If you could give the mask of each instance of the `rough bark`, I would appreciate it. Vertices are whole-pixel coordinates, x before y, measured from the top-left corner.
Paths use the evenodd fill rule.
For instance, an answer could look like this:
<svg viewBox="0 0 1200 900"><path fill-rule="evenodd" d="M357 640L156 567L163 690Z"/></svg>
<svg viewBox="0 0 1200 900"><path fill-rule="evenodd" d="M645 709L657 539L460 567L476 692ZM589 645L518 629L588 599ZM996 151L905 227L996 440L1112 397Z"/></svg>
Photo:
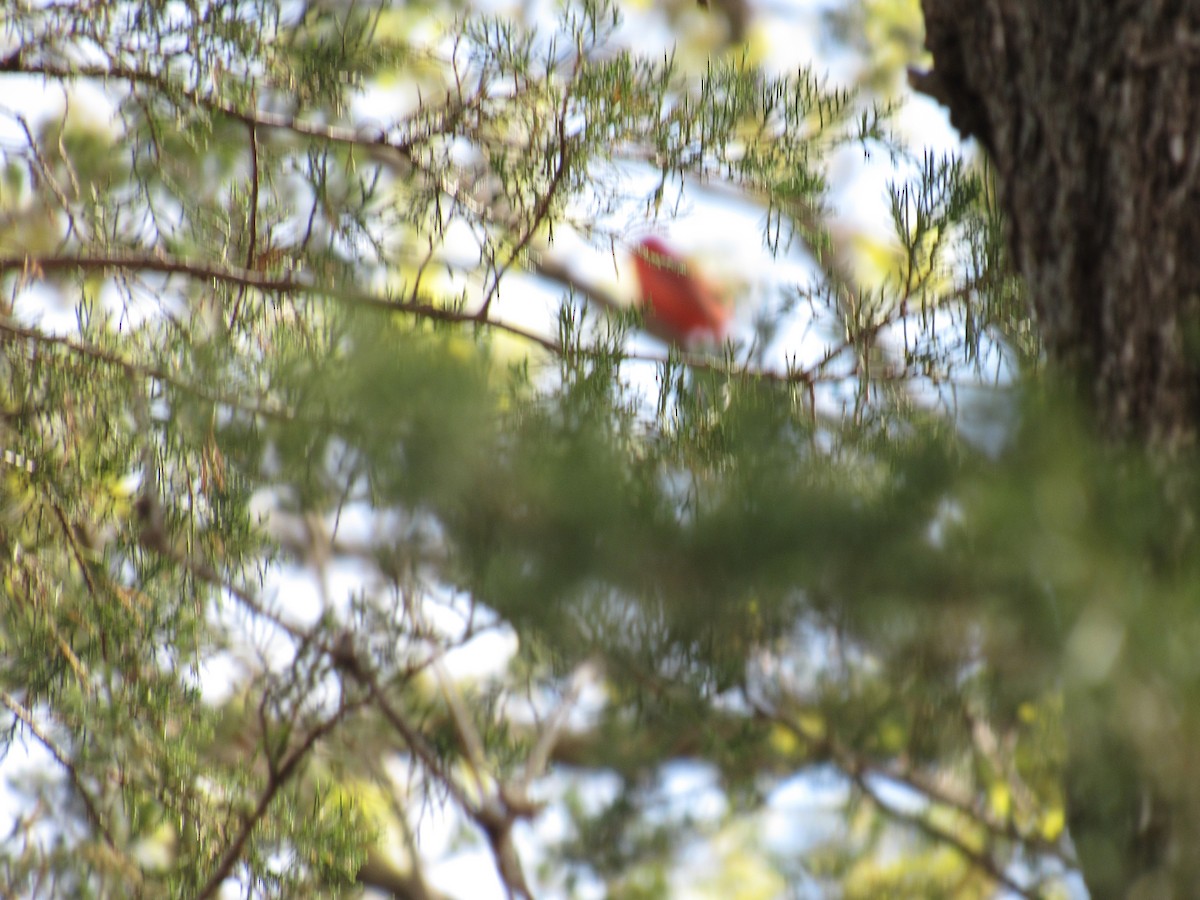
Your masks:
<svg viewBox="0 0 1200 900"><path fill-rule="evenodd" d="M1200 422L1200 209L1197 193L1200 158L1200 2L1178 0L923 0L928 46L934 57L934 70L917 85L947 105L958 129L979 139L994 163L1000 198L1008 218L1012 257L1028 288L1051 363L1071 378L1110 437L1174 448L1194 442Z"/></svg>
<svg viewBox="0 0 1200 900"><path fill-rule="evenodd" d="M1199 0L922 0L934 70L914 79L916 86L946 105L958 130L979 140L994 164L998 193L1007 218L1012 259L1027 288L1055 377L1066 380L1090 408L1103 435L1114 441L1146 445L1154 454L1195 447L1200 429L1200 20ZM1072 832L1092 896L1193 896L1200 879L1200 817L1195 789L1157 779L1154 755L1106 721L1100 710L1112 708L1101 689L1094 697L1067 699L1072 752L1067 775Z"/></svg>

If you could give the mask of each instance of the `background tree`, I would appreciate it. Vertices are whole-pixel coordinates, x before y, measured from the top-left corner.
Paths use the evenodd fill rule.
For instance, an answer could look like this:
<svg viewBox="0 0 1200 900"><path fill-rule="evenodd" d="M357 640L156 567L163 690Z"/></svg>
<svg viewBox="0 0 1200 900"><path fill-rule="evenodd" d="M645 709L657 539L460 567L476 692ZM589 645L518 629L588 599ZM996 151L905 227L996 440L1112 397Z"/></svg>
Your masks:
<svg viewBox="0 0 1200 900"><path fill-rule="evenodd" d="M1195 37L1200 31L1200 11L1187 4L1003 4L924 0L928 37L936 68L920 83L948 105L957 126L980 139L993 163L1013 261L1028 289L1056 381L1068 383L1099 432L1111 440L1140 447L1161 465L1176 454L1190 460L1197 431L1197 291L1200 275L1194 252L1198 230L1196 153L1188 146L1200 114L1195 98ZM1143 876L1146 892L1164 895L1163 872L1174 872L1174 891L1186 895L1196 884L1197 806L1192 782L1172 756L1194 730L1196 678L1164 652L1165 631L1193 619L1197 586L1187 558L1194 530L1189 464L1167 466L1156 481L1166 503L1147 502L1144 513L1159 536L1144 550L1147 575L1122 588L1114 620L1129 639L1118 677L1101 679L1072 700L1075 831L1097 894L1111 896ZM1114 616L1112 606L1097 594L1083 615ZM1182 609L1146 585L1172 583Z"/></svg>
<svg viewBox="0 0 1200 900"><path fill-rule="evenodd" d="M524 21L406 5L262 2L197 7L131 3L6 8L1 72L13 87L53 88L64 100L53 116L8 115L0 235L3 355L0 672L8 746L32 753L0 858L9 894L215 896L225 885L252 897L350 893L358 881L404 897L437 896L431 808L487 853L507 894L658 896L697 882L722 895L831 889L850 896L1050 896L1078 885L1062 784L1083 785L1071 807L1088 880L1111 894L1137 878L1124 814L1145 778L1177 801L1175 847L1188 840L1196 584L1187 429L1154 413L1180 404L1134 397L1093 329L1082 276L1048 293L1045 271L1084 270L1082 244L1029 242L1020 157L998 109L971 119L986 58L945 36L982 20L928 2L934 90L990 151L996 172L903 148L879 106L829 88L809 69L779 80L726 40L750 28L745 7L672 8L677 25L726 15L730 27L664 61L625 51L618 9L590 2ZM563 255L573 245L627 266L628 234L711 184L733 185L760 210L769 247L804 239L813 275L773 299L746 339L715 358L628 351L635 314L602 319L594 302L611 299ZM892 191L892 241L864 267L828 218L828 160L848 148L911 163ZM778 834L787 786L828 787L838 822ZM1077 405L1049 400L1064 371L1107 435L1146 438L1175 457L1103 448ZM798 309L821 350L775 368L762 349ZM533 275L562 289L558 318L539 328ZM1088 182L1037 195L1063 223ZM870 2L839 20L877 22L914 6ZM1164 853L1151 877L1187 879L1188 855ZM993 25L1033 30L1034 14L987 9ZM1007 262L1007 246L1038 310L1036 331ZM676 784L692 778L712 803L680 806ZM854 32L873 42L911 42L908 27ZM466 676L466 662L491 656L505 664ZM1124 335L1115 299L1101 331ZM1013 223L1004 244L997 197Z"/></svg>

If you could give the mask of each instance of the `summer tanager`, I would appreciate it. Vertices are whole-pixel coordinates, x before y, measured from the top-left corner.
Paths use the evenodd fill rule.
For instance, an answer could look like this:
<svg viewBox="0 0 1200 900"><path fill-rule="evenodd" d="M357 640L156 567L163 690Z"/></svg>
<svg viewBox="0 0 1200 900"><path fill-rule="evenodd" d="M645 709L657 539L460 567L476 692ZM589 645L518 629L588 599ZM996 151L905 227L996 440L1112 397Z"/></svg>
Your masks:
<svg viewBox="0 0 1200 900"><path fill-rule="evenodd" d="M659 237L650 236L641 240L633 252L633 260L639 285L647 330L656 336L683 347L719 343L724 339L731 312L717 297L711 285L689 269L688 264Z"/></svg>

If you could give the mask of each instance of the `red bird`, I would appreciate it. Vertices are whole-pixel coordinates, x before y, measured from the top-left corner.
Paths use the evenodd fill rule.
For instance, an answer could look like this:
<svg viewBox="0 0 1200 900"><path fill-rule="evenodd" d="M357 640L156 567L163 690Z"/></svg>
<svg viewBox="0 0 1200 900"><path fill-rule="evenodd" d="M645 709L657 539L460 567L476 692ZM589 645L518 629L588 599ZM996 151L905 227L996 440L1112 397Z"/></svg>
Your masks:
<svg viewBox="0 0 1200 900"><path fill-rule="evenodd" d="M650 236L641 240L633 251L633 260L640 289L647 331L671 343L686 347L702 344L715 344L723 341L732 311L718 299L711 285L689 270L687 263L660 238Z"/></svg>

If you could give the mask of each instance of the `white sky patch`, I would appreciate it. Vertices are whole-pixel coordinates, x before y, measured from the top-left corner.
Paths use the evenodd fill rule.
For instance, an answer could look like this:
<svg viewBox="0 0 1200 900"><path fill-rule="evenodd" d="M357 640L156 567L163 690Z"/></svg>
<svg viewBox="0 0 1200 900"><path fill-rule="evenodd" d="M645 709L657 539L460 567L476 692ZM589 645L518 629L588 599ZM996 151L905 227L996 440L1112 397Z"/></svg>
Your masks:
<svg viewBox="0 0 1200 900"><path fill-rule="evenodd" d="M776 852L792 852L816 846L835 837L844 830L843 812L850 797L850 781L832 765L806 768L783 781L768 794L762 817L764 841Z"/></svg>

